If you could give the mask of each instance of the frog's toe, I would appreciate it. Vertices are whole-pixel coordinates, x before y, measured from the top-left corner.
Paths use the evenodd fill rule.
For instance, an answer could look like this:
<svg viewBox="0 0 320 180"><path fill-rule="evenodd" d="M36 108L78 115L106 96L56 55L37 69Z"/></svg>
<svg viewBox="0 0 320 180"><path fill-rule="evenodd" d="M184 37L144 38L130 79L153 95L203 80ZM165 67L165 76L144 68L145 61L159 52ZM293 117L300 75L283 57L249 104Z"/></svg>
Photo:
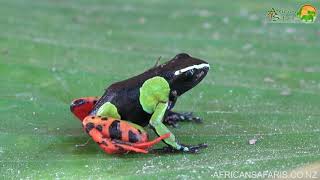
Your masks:
<svg viewBox="0 0 320 180"><path fill-rule="evenodd" d="M174 127L178 127L178 125L179 117L176 115L170 115L172 116L168 116L164 119L164 123Z"/></svg>
<svg viewBox="0 0 320 180"><path fill-rule="evenodd" d="M192 112L182 112L184 113L180 113L180 118L185 121L193 121L197 123L202 123L202 118L198 117L199 116L194 116Z"/></svg>
<svg viewBox="0 0 320 180"><path fill-rule="evenodd" d="M166 146L164 147L150 150L151 153L163 154L174 153L180 153L181 151L174 148L170 146Z"/></svg>
<svg viewBox="0 0 320 180"><path fill-rule="evenodd" d="M185 145L181 144L181 149L176 149L170 146L162 147L164 148L153 149L149 152L154 153L165 153L163 154L172 153L199 153L200 150L208 147L208 145L204 143L196 145Z"/></svg>
<svg viewBox="0 0 320 180"><path fill-rule="evenodd" d="M180 113L169 111L168 115L167 116L164 120L164 124L165 123L174 127L178 127L178 122L180 121L190 122L192 121L198 123L202 123L202 118L195 116L194 116L192 112L186 112Z"/></svg>
<svg viewBox="0 0 320 180"><path fill-rule="evenodd" d="M188 150L184 152L193 153L198 153L200 149L203 149L208 147L209 146L205 143L201 143L203 144L193 145L183 145L181 146L187 147Z"/></svg>

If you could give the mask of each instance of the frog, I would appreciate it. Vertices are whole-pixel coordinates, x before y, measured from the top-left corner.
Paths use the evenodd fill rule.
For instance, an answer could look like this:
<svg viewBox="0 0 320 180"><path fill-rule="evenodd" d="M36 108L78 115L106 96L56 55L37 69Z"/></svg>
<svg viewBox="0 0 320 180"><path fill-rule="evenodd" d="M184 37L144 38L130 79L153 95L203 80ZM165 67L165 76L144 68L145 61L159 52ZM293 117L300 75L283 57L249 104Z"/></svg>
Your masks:
<svg viewBox="0 0 320 180"><path fill-rule="evenodd" d="M115 153L129 152L148 153L148 149L161 141L168 145L161 150L169 152L197 153L200 149L208 147L205 143L194 145L187 145L180 143L167 126L173 125L175 128L180 121L191 121L202 122L201 118L195 116L191 113L181 113L173 111L178 98L199 84L207 74L210 68L209 63L201 59L193 57L186 53L179 53L170 60L162 64L158 63L153 67L140 74L122 81L116 82L106 88L104 94L100 97L90 97L78 98L72 101L70 108L71 112L82 121L82 125L87 134L99 145L101 149L110 154ZM144 127L150 126L158 137L152 141L148 141L148 136Z"/></svg>

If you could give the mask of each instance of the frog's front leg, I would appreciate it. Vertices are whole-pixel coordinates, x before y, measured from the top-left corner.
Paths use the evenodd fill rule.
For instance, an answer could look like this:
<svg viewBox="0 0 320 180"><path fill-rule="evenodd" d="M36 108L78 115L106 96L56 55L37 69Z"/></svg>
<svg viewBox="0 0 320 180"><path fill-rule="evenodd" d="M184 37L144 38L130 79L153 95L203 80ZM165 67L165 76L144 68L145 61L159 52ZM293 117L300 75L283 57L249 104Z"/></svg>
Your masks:
<svg viewBox="0 0 320 180"><path fill-rule="evenodd" d="M194 116L192 112L185 112L181 113L173 112L172 109L174 106L176 102L178 97L177 92L176 90L171 90L169 96L168 111L164 120L164 123L170 125L174 127L176 127L178 126L178 122L181 121L189 122L193 121L197 123L201 123L202 121L202 119L200 117Z"/></svg>
<svg viewBox="0 0 320 180"><path fill-rule="evenodd" d="M177 151L175 150L186 152L196 153L201 148L203 148L208 147L204 144L200 144L195 146L188 145L184 145L177 143L175 136L171 133L169 129L162 123L162 121L168 109L168 103L160 102L156 107L154 112L150 120L150 124L158 135L161 136L165 134L170 133L171 134L169 138L162 140L172 148L163 148L165 149L163 150L169 152L168 149L170 149L170 153L171 152Z"/></svg>
<svg viewBox="0 0 320 180"><path fill-rule="evenodd" d="M172 107L172 101L174 104L175 100L170 93L170 87L167 81L162 77L156 76L144 82L144 83L140 89L140 95L139 100L143 110L153 115L151 117L149 123L157 134L160 136L169 133L171 134L169 138L163 140L167 145L176 150L186 152L197 152L201 148L205 146L189 146L180 144L177 142L175 137L170 131L163 123L164 118L166 114Z"/></svg>

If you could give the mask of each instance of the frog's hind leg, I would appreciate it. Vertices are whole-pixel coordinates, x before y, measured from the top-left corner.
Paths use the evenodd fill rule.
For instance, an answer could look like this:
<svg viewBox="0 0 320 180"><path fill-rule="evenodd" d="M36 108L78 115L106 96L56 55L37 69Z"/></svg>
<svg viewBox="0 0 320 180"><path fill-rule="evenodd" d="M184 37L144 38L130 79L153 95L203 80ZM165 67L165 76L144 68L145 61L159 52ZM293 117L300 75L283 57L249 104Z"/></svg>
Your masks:
<svg viewBox="0 0 320 180"><path fill-rule="evenodd" d="M113 142L117 144L117 146L123 147L125 150L130 151L141 152L139 151L142 150L146 151L141 153L147 153L149 152L145 150L149 148L150 148L161 141L165 139L170 137L170 133L167 133L151 141L146 142L136 143L125 142L118 140L113 140ZM137 150L138 148L138 151Z"/></svg>
<svg viewBox="0 0 320 180"><path fill-rule="evenodd" d="M114 141L109 138L104 138L101 132L98 130L94 128L88 132L88 133L92 138L100 147L102 150L109 154L119 153L123 153L127 152L132 151L140 153L147 153L149 152L143 149L136 148L126 144L122 144L116 141Z"/></svg>
<svg viewBox="0 0 320 180"><path fill-rule="evenodd" d="M141 143L134 143L124 142L120 140L115 140L117 139L112 140L109 138L104 138L102 134L98 129L92 128L88 133L92 138L100 147L104 151L109 154L120 153L130 152L131 151L139 153L148 153L147 148L149 148L158 143L162 140L169 137L170 135L169 133L159 137L152 141ZM88 132L88 128L91 129L89 128L91 127L87 127L86 129Z"/></svg>
<svg viewBox="0 0 320 180"><path fill-rule="evenodd" d="M142 153L148 153L147 149L153 146L153 145L170 136L170 134L165 134L159 137L152 141L148 141L146 132L137 125L123 120L118 120L113 118L109 118L98 116L88 116L82 121L84 129L91 137L105 152L109 154L118 153L125 153L131 151Z"/></svg>
<svg viewBox="0 0 320 180"><path fill-rule="evenodd" d="M186 112L180 113L174 112L170 110L169 110L164 120L164 123L170 125L174 127L176 127L178 126L178 122L192 122L192 121L197 123L201 123L202 122L202 118L195 116L194 116L192 112Z"/></svg>
<svg viewBox="0 0 320 180"><path fill-rule="evenodd" d="M170 133L166 133L168 134L165 134L151 141L140 143L138 143L132 144L133 147L146 149L149 148L163 140L170 137Z"/></svg>

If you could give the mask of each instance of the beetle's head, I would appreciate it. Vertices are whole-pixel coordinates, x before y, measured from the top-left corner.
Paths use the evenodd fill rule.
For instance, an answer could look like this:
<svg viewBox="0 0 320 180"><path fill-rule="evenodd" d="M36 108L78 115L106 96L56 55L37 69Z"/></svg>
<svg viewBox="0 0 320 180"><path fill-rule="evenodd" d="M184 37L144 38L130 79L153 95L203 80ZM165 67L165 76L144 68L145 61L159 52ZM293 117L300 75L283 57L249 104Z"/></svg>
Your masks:
<svg viewBox="0 0 320 180"><path fill-rule="evenodd" d="M80 120L82 121L86 116L88 116L91 111L98 100L100 98L94 97L83 97L85 98L81 98L73 100L70 106L70 109L73 114Z"/></svg>
<svg viewBox="0 0 320 180"><path fill-rule="evenodd" d="M163 77L165 77L169 83L171 89L176 91L178 96L179 96L190 89L196 86L207 74L210 68L210 65L205 61L192 57L185 53L181 53L181 54L176 55L173 59L162 65L158 66L161 70L160 70Z"/></svg>

